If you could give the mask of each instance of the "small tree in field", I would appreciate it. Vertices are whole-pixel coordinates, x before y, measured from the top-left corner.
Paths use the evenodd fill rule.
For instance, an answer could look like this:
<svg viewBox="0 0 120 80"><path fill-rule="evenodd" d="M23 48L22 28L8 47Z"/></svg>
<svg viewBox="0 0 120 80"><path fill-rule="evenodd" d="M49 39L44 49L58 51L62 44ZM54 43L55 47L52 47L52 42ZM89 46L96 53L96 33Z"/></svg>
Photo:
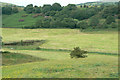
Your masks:
<svg viewBox="0 0 120 80"><path fill-rule="evenodd" d="M73 51L72 50L70 54L71 58L75 58L73 57L78 58L83 58L87 57L86 53L87 55L87 51L82 50L78 47L75 47Z"/></svg>

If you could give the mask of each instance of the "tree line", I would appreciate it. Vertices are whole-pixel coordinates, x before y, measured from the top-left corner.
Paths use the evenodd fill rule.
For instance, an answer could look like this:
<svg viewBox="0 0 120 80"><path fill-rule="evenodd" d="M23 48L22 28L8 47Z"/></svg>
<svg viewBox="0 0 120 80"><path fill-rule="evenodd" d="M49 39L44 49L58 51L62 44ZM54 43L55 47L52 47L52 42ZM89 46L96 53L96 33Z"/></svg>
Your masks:
<svg viewBox="0 0 120 80"><path fill-rule="evenodd" d="M24 6L24 11L28 14L43 14L44 16L45 17L41 18L37 21L36 21L35 25L28 26L24 26L24 28L73 28L79 28L84 29L91 28L95 29L96 28L107 28L111 27L112 28L117 28L116 19L120 19L120 15L119 12L118 7L120 3L119 1L117 4L115 4L107 6L104 5L91 7L85 5L80 7L79 7L74 4L69 4L66 6L62 6L58 3L51 4L53 5L48 4L41 6L33 6L33 4L30 4L25 7ZM3 14L8 14L8 15L13 13L17 13L19 12L17 7L3 7L2 9ZM100 20L105 19L102 21Z"/></svg>
<svg viewBox="0 0 120 80"><path fill-rule="evenodd" d="M3 7L2 8L2 14L10 15L14 13L18 13L19 12L18 7L14 6L14 7L9 6L5 6Z"/></svg>

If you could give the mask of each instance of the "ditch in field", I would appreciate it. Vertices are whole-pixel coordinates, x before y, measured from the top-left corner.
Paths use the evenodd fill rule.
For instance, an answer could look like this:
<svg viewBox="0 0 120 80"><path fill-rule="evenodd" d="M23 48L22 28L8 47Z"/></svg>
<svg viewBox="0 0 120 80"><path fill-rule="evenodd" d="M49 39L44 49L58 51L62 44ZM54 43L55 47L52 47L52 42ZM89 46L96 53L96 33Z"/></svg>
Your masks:
<svg viewBox="0 0 120 80"><path fill-rule="evenodd" d="M20 40L22 41L15 42L3 43L3 48L6 48L16 50L34 50L47 51L60 51L67 52L71 52L71 50L63 49L50 49L38 47L47 42L47 40L24 40L26 41ZM98 52L87 52L91 54L95 54L108 55L119 55L116 53L112 53Z"/></svg>
<svg viewBox="0 0 120 80"><path fill-rule="evenodd" d="M3 42L2 46L3 48L16 49L17 49L21 50L26 49L24 50L29 49L27 50L32 49L30 50L34 49L35 49L41 45L47 42L46 40L25 40L23 41L22 39L21 41L15 42L11 42L7 43Z"/></svg>
<svg viewBox="0 0 120 80"><path fill-rule="evenodd" d="M46 59L40 58L29 55L17 53L14 53L6 51L5 52L1 52L2 54L2 66L14 65L19 64L28 63L33 62L44 61L48 59Z"/></svg>

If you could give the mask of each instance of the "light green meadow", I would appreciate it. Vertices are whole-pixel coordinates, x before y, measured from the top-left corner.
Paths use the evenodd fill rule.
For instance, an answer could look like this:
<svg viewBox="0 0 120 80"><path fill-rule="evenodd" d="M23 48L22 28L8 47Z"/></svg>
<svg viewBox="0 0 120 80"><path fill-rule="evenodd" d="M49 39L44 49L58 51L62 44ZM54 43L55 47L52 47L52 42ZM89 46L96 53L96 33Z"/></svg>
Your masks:
<svg viewBox="0 0 120 80"><path fill-rule="evenodd" d="M40 46L38 47L46 49L50 49L52 50L40 50L30 49L32 50L16 49L18 50L13 49L3 48L3 50L6 50L12 52L30 55L36 57L46 59L45 61L41 61L26 63L19 64L7 66L2 66L3 72L3 78L117 78L118 76L118 55L117 57L118 51L118 32L116 31L103 31L83 32L78 31L80 30L74 29L20 29L6 28L2 28L2 32L3 42L10 42L24 40L47 40L47 42ZM82 49L86 50L91 53L88 53L88 57L84 58L76 59L71 59L69 54L71 53L68 51L53 51L52 49L58 49L71 50L75 47L77 47L78 46ZM106 53L117 54L115 55L102 55L102 53ZM100 54L95 54L98 52L100 52Z"/></svg>

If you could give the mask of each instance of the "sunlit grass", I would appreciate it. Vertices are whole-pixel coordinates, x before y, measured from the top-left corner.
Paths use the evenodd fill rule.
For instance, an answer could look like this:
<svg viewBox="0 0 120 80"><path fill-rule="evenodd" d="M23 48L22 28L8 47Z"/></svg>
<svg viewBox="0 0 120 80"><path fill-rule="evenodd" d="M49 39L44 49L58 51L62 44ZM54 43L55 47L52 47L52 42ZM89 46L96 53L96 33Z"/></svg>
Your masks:
<svg viewBox="0 0 120 80"><path fill-rule="evenodd" d="M104 52L108 53L117 54L118 52L118 36L117 31L106 31L80 32L79 30L75 29L16 29L4 28L2 29L3 33L3 41L6 42L16 41L25 40L47 40L47 42L40 46L38 47L43 48L47 50L34 50L36 49L30 50L24 50L23 48L19 49L11 49L5 48L2 50L6 50L11 52L20 53L22 54L34 56L34 57L48 59L45 61L35 62L29 63L25 63L14 65L8 66L4 66L2 67L3 71L3 78L117 78L118 76L118 56L116 55L101 55L92 53L88 53L88 57L87 58L73 59L70 58L70 52L68 51L54 51L51 49L60 49L71 50L75 47L78 46L81 48L90 52L90 51L97 52Z"/></svg>

